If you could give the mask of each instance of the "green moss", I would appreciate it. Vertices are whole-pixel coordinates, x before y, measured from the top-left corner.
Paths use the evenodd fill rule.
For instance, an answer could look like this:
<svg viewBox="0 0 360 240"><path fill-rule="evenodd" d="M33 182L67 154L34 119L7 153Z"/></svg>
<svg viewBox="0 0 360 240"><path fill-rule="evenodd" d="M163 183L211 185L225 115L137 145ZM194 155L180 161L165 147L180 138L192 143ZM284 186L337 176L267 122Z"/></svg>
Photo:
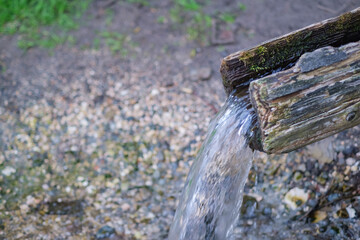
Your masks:
<svg viewBox="0 0 360 240"><path fill-rule="evenodd" d="M252 65L250 68L251 71L254 71L258 73L259 72L269 69L268 67L261 67L257 65Z"/></svg>
<svg viewBox="0 0 360 240"><path fill-rule="evenodd" d="M267 49L265 46L259 46L256 50L256 52L257 54L262 56L266 53L267 53L268 50Z"/></svg>

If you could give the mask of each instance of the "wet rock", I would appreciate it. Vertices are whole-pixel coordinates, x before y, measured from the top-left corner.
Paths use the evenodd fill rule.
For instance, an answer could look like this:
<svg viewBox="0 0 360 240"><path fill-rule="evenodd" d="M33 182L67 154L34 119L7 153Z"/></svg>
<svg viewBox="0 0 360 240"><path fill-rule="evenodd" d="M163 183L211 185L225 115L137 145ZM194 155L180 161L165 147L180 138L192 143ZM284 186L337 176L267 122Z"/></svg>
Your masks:
<svg viewBox="0 0 360 240"><path fill-rule="evenodd" d="M309 196L309 194L302 189L296 187L296 188L291 189L285 196L284 201L289 208L294 209L302 205L308 200Z"/></svg>
<svg viewBox="0 0 360 240"><path fill-rule="evenodd" d="M97 231L97 232L95 236L96 239L106 239L111 237L116 234L116 233L115 229L107 225L106 225L102 227Z"/></svg>
<svg viewBox="0 0 360 240"><path fill-rule="evenodd" d="M327 197L327 199L329 202L333 202L337 200L341 197L341 194L335 193L331 194Z"/></svg>
<svg viewBox="0 0 360 240"><path fill-rule="evenodd" d="M130 210L131 208L131 207L128 203L124 203L121 205L121 209L125 212Z"/></svg>
<svg viewBox="0 0 360 240"><path fill-rule="evenodd" d="M263 215L267 216L271 216L272 212L272 208L269 207L265 207L262 212L263 214Z"/></svg>
<svg viewBox="0 0 360 240"><path fill-rule="evenodd" d="M258 207L258 203L255 197L250 196L248 195L244 195L243 200L242 206L240 211L241 211L242 216L245 218L251 218L256 216L255 213L255 212Z"/></svg>
<svg viewBox="0 0 360 240"><path fill-rule="evenodd" d="M309 160L306 163L306 171L310 172L313 176L318 176L320 174L319 165L317 161Z"/></svg>
<svg viewBox="0 0 360 240"><path fill-rule="evenodd" d="M303 178L303 174L301 172L297 171L296 171L293 178L294 178L295 181L299 181Z"/></svg>
<svg viewBox="0 0 360 240"><path fill-rule="evenodd" d="M332 162L335 158L336 154L333 147L333 139L334 138L331 137L327 138L309 145L306 147L307 153L307 154L313 158L318 160L321 165L323 164Z"/></svg>
<svg viewBox="0 0 360 240"><path fill-rule="evenodd" d="M312 221L314 223L316 223L322 221L327 218L327 213L324 211L317 211L314 213L314 217Z"/></svg>
<svg viewBox="0 0 360 240"><path fill-rule="evenodd" d="M311 207L315 207L317 205L318 201L315 199L310 199L307 201L307 205Z"/></svg>
<svg viewBox="0 0 360 240"><path fill-rule="evenodd" d="M356 160L353 158L347 158L346 160L346 164L349 166L351 166L355 164Z"/></svg>
<svg viewBox="0 0 360 240"><path fill-rule="evenodd" d="M345 164L344 155L341 151L337 156L338 162L340 165L344 165Z"/></svg>
<svg viewBox="0 0 360 240"><path fill-rule="evenodd" d="M359 150L358 148L352 145L348 146L346 146L344 150L342 152L345 156L346 157L350 157L356 155L356 154Z"/></svg>
<svg viewBox="0 0 360 240"><path fill-rule="evenodd" d="M348 212L349 218L353 218L356 217L356 213L355 209L351 207L347 207L346 210Z"/></svg>
<svg viewBox="0 0 360 240"><path fill-rule="evenodd" d="M337 217L342 218L349 218L349 215L346 209L341 209L336 212Z"/></svg>

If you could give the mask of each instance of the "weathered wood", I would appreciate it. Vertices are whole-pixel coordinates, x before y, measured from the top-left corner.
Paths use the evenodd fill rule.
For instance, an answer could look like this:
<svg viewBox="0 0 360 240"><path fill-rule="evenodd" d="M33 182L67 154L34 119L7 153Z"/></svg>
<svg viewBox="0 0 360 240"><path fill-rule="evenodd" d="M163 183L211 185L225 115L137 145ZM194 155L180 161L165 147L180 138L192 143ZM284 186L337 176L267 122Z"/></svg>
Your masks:
<svg viewBox="0 0 360 240"><path fill-rule="evenodd" d="M288 152L324 138L346 129L360 124L360 41L345 45L338 48L328 47L321 48L309 53L303 54L294 67L251 82L249 91L252 104L257 114L260 133L257 140L258 144L262 145L262 150L268 153L281 153Z"/></svg>
<svg viewBox="0 0 360 240"><path fill-rule="evenodd" d="M264 43L251 49L234 53L223 59L220 70L222 75L223 84L228 95L234 89L238 90L242 88L247 89L251 80L271 74L280 69L285 69L291 67L299 58L303 54L325 46L330 46L337 47L352 42L360 40L360 7L352 11L335 18L330 19L317 23Z"/></svg>

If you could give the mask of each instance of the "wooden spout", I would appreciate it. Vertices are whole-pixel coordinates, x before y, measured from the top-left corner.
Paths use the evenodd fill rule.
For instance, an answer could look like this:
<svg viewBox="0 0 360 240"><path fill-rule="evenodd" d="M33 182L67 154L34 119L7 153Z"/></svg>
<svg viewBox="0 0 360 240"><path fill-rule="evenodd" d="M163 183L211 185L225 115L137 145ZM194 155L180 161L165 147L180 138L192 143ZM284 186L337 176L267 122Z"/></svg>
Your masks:
<svg viewBox="0 0 360 240"><path fill-rule="evenodd" d="M250 82L249 91L251 102L257 113L260 135L262 150L269 153L279 153L288 152L322 139L346 129L360 124L360 42L345 45L339 48L325 47L303 55L293 68Z"/></svg>
<svg viewBox="0 0 360 240"><path fill-rule="evenodd" d="M343 130L360 124L360 7L338 17L323 21L264 43L248 50L238 52L230 55L223 60L221 67L223 82L226 92L229 93L235 90L242 93L246 92L250 94L251 102L256 111L258 120L257 125L254 129L254 138L251 143L252 148L270 153L282 153L291 151L327 137Z"/></svg>
<svg viewBox="0 0 360 240"><path fill-rule="evenodd" d="M248 88L250 82L260 77L272 74L274 72L291 67L299 59L301 55L307 52L313 51L319 48L329 46L338 47L342 45L360 40L360 7L354 10L337 17L326 20L268 41L248 50L241 51L231 54L223 59L221 65L220 70L225 89L228 94L235 89Z"/></svg>

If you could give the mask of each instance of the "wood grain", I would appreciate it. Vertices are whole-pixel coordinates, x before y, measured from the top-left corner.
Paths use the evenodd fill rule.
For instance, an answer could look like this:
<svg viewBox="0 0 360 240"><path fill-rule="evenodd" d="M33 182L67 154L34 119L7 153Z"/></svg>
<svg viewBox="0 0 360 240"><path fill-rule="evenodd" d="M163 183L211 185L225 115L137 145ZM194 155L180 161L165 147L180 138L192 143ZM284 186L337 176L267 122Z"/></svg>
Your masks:
<svg viewBox="0 0 360 240"><path fill-rule="evenodd" d="M257 143L262 146L257 148L268 153L281 153L288 152L324 138L346 129L360 124L360 41L336 48L332 47L324 47L303 55L294 67L251 82L249 92L252 104L256 111L258 118L258 133Z"/></svg>

